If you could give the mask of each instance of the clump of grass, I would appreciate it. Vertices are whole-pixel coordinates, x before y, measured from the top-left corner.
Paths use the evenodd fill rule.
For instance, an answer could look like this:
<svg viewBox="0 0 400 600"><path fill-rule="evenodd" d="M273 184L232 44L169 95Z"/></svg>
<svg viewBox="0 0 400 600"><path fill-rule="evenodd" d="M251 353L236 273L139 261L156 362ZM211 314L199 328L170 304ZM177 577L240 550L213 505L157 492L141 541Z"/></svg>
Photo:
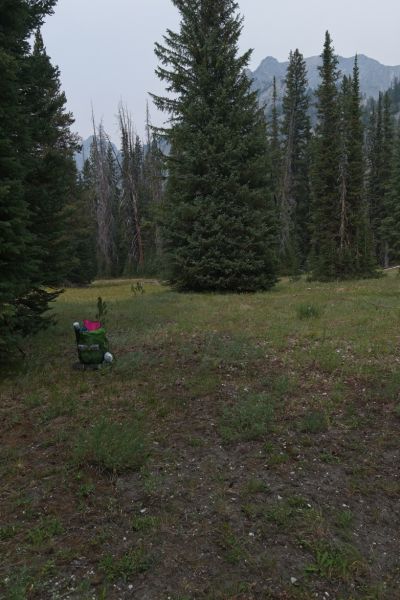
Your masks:
<svg viewBox="0 0 400 600"><path fill-rule="evenodd" d="M220 423L220 433L224 441L228 442L241 441L249 441L263 439L272 428L274 415L274 407L270 399L264 394L255 394L241 400L234 406L224 410Z"/></svg>
<svg viewBox="0 0 400 600"><path fill-rule="evenodd" d="M30 530L28 536L29 541L33 546L38 547L42 546L46 542L50 540L54 537L63 533L63 528L61 523L58 518L54 517L48 517L50 518L43 519L38 526Z"/></svg>
<svg viewBox="0 0 400 600"><path fill-rule="evenodd" d="M143 532L150 531L156 529L159 523L159 519L156 517L148 515L135 515L132 520L132 527L133 531L139 532Z"/></svg>
<svg viewBox="0 0 400 600"><path fill-rule="evenodd" d="M244 548L239 538L236 536L231 527L228 523L224 523L220 529L219 536L219 543L224 553L225 558L227 562L234 565L242 562L247 558L247 553Z"/></svg>
<svg viewBox="0 0 400 600"><path fill-rule="evenodd" d="M33 409L38 407L42 405L43 403L43 395L39 392L33 392L29 394L24 398L24 402L27 407L28 408Z"/></svg>
<svg viewBox="0 0 400 600"><path fill-rule="evenodd" d="M346 510L339 511L336 516L336 525L340 528L344 530L347 530L353 525L354 521L354 515L351 510L346 509Z"/></svg>
<svg viewBox="0 0 400 600"><path fill-rule="evenodd" d="M267 484L263 481L259 479L252 478L245 484L244 489L244 493L248 495L253 495L261 493L265 493L269 491L269 488Z"/></svg>
<svg viewBox="0 0 400 600"><path fill-rule="evenodd" d="M103 470L118 474L128 470L137 470L145 463L148 455L146 438L139 421L120 424L102 418L89 429L81 433L77 440L74 453L76 463L81 466L87 464L96 466Z"/></svg>
<svg viewBox="0 0 400 600"><path fill-rule="evenodd" d="M46 407L44 408L41 421L47 423L59 417L70 417L75 415L77 408L77 401L76 397L70 394L64 394L56 390L50 398Z"/></svg>
<svg viewBox="0 0 400 600"><path fill-rule="evenodd" d="M310 574L316 574L328 580L349 580L351 577L359 575L365 571L365 562L356 548L348 544L340 544L324 541L316 544L314 548L308 548L313 551L315 562L306 568L306 572Z"/></svg>
<svg viewBox="0 0 400 600"><path fill-rule="evenodd" d="M7 525L0 527L0 541L6 541L11 539L15 537L19 531L20 527L20 526L19 526L15 524L11 525Z"/></svg>
<svg viewBox="0 0 400 600"><path fill-rule="evenodd" d="M4 597L10 600L25 600L28 596L28 590L32 584L32 578L27 569L23 568L24 569L16 570L10 574L10 576L5 578L4 582L4 586L6 593Z"/></svg>
<svg viewBox="0 0 400 600"><path fill-rule="evenodd" d="M324 411L310 411L306 413L299 423L298 428L300 432L305 433L315 434L325 432L329 429L330 422L329 417Z"/></svg>
<svg viewBox="0 0 400 600"><path fill-rule="evenodd" d="M296 314L298 318L302 320L309 319L313 319L321 317L322 313L321 308L313 304L301 304L296 307Z"/></svg>
<svg viewBox="0 0 400 600"><path fill-rule="evenodd" d="M143 549L140 548L136 550L131 550L119 558L117 558L110 554L105 556L101 559L99 567L104 574L107 581L112 582L119 580L123 580L125 583L129 578L141 573L146 572L151 566L152 562L151 558L147 555Z"/></svg>

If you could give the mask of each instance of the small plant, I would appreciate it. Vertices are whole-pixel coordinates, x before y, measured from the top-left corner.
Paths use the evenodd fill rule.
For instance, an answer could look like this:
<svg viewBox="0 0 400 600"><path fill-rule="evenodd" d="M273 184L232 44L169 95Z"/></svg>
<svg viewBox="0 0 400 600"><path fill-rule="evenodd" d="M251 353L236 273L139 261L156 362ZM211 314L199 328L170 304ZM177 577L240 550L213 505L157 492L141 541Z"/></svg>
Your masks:
<svg viewBox="0 0 400 600"><path fill-rule="evenodd" d="M0 541L6 541L11 539L15 537L19 531L20 527L20 526L13 524L15 525L7 525L0 527Z"/></svg>
<svg viewBox="0 0 400 600"><path fill-rule="evenodd" d="M159 522L159 519L156 517L148 515L138 515L133 517L132 522L132 527L133 531L139 532L143 532L150 531L156 529Z"/></svg>
<svg viewBox="0 0 400 600"><path fill-rule="evenodd" d="M365 571L365 563L356 548L348 544L336 544L332 542L319 542L313 550L315 558L315 563L306 567L306 572L310 574L315 574L330 580L348 580L351 576L358 575Z"/></svg>
<svg viewBox="0 0 400 600"><path fill-rule="evenodd" d="M139 295L141 295L145 294L145 290L141 282L139 281L135 282L137 283L131 285L131 291L135 297Z"/></svg>
<svg viewBox="0 0 400 600"><path fill-rule="evenodd" d="M287 502L281 502L269 508L265 512L265 516L266 520L270 522L283 529L287 529L292 522L295 511Z"/></svg>
<svg viewBox="0 0 400 600"><path fill-rule="evenodd" d="M268 397L264 394L256 394L243 399L234 407L225 409L220 424L220 432L223 439L228 442L239 441L250 441L264 438L272 428L274 413L274 408L272 403Z"/></svg>
<svg viewBox="0 0 400 600"><path fill-rule="evenodd" d="M310 411L302 418L298 426L299 431L303 433L307 433L314 434L325 432L329 429L330 424L328 415L324 412L320 411Z"/></svg>
<svg viewBox="0 0 400 600"><path fill-rule="evenodd" d="M242 562L247 558L247 553L244 548L239 538L235 534L229 524L226 523L221 526L219 541L220 545L224 552L225 558L229 563L234 565Z"/></svg>
<svg viewBox="0 0 400 600"><path fill-rule="evenodd" d="M48 517L50 518L43 519L38 526L29 531L28 538L31 544L36 547L40 547L46 542L50 540L54 537L63 533L63 528L61 523L58 518L54 517Z"/></svg>
<svg viewBox="0 0 400 600"><path fill-rule="evenodd" d="M253 495L261 493L265 493L269 491L269 488L267 484L263 481L259 479L252 478L245 484L244 489L245 494L249 495Z"/></svg>
<svg viewBox="0 0 400 600"><path fill-rule="evenodd" d="M137 470L145 463L148 454L145 436L138 421L121 424L109 421L104 418L94 424L92 428L81 433L78 438L75 449L75 459L78 465L90 464L99 467L105 471L116 473L121 473L130 469Z"/></svg>
<svg viewBox="0 0 400 600"><path fill-rule="evenodd" d="M352 512L350 510L346 509L346 510L339 511L336 517L336 523L338 527L344 530L346 530L350 528L353 524L354 520L354 516Z"/></svg>
<svg viewBox="0 0 400 600"><path fill-rule="evenodd" d="M108 313L108 309L107 302L103 301L102 297L98 297L97 304L96 321L98 321L104 325L105 323L106 317Z"/></svg>
<svg viewBox="0 0 400 600"><path fill-rule="evenodd" d="M116 558L112 555L107 555L100 560L100 569L104 574L106 578L110 583L121 579L125 582L137 574L146 572L151 566L152 562L149 556L145 553L143 549L139 549L135 550L131 550L119 558Z"/></svg>
<svg viewBox="0 0 400 600"><path fill-rule="evenodd" d="M297 317L302 320L307 319L312 319L319 318L322 313L321 309L317 306L312 304L302 304L296 307L296 311Z"/></svg>
<svg viewBox="0 0 400 600"><path fill-rule="evenodd" d="M4 580L6 594L5 598L9 600L25 600L28 596L28 590L32 585L32 578L27 569L23 568L24 569L16 570L10 574L11 575Z"/></svg>
<svg viewBox="0 0 400 600"><path fill-rule="evenodd" d="M81 499L85 499L89 497L93 494L95 490L95 485L91 482L87 482L89 483L84 483L79 487L78 491L78 495Z"/></svg>

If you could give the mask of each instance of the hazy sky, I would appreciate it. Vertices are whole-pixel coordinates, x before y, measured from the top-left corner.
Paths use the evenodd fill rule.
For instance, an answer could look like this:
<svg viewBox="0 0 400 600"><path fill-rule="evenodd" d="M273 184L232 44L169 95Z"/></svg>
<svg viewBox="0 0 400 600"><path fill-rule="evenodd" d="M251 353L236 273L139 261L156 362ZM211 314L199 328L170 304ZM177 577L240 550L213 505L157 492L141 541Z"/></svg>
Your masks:
<svg viewBox="0 0 400 600"><path fill-rule="evenodd" d="M109 133L114 140L118 140L115 116L121 98L133 113L138 133L142 136L147 92L162 92L162 85L155 76L156 61L153 50L155 41L161 41L167 27L176 29L178 24L177 11L170 0L59 0L54 15L48 19L44 29L44 37L48 52L61 71L63 87L67 95L69 108L74 114L76 121L75 129L85 138L91 134L91 102L97 119L102 118ZM400 0L248 0L239 0L241 11L245 18L245 26L241 42L242 49L254 48L251 68L255 69L263 58L269 55L285 61L290 49L298 47L305 56L320 54L326 29L331 32L337 53L343 56L352 56L356 52L365 54L388 65L400 65L400 43L399 38ZM162 120L153 108L153 121L160 125Z"/></svg>

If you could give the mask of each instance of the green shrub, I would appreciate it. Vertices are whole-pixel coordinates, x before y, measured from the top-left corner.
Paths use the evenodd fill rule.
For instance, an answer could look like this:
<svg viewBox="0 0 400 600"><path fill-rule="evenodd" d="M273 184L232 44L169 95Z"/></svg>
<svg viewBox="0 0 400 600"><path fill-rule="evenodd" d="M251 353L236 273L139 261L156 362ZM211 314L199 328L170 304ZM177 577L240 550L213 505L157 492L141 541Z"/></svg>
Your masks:
<svg viewBox="0 0 400 600"><path fill-rule="evenodd" d="M225 442L240 441L250 441L264 438L269 431L271 431L274 414L274 408L270 399L264 394L257 394L241 400L237 405L224 410L220 423L220 433Z"/></svg>
<svg viewBox="0 0 400 600"><path fill-rule="evenodd" d="M307 319L319 318L322 313L321 309L317 306L312 304L302 304L296 307L296 311L297 317L302 320Z"/></svg>
<svg viewBox="0 0 400 600"><path fill-rule="evenodd" d="M90 464L114 473L120 473L129 470L137 470L145 463L148 454L146 440L140 421L130 422L122 424L108 421L104 418L97 422L89 429L79 435L75 448L75 459L78 465Z"/></svg>
<svg viewBox="0 0 400 600"><path fill-rule="evenodd" d="M301 420L298 426L299 431L303 433L317 434L318 433L326 432L329 428L330 423L328 415L322 411L309 411Z"/></svg>

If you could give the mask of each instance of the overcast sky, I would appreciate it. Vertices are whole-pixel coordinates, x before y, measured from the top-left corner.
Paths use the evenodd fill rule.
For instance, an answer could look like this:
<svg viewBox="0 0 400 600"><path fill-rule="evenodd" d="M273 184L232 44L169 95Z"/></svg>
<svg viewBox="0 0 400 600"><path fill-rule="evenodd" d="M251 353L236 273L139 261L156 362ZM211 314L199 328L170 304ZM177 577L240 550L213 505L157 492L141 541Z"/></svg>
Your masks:
<svg viewBox="0 0 400 600"><path fill-rule="evenodd" d="M61 70L63 87L67 95L69 108L74 114L76 120L75 129L85 138L91 134L91 103L97 119L102 118L109 133L114 140L118 140L115 115L121 99L127 104L133 115L138 133L143 134L147 92L162 92L162 86L154 74L156 61L153 50L155 41L161 41L167 27L176 29L179 23L177 12L170 0L60 0L53 15L44 26L44 36L48 53ZM290 49L298 47L306 57L320 54L326 29L331 32L337 53L343 56L353 56L356 52L365 54L387 65L400 65L400 43L399 39L400 5L398 0L247 0L239 0L241 11L245 18L245 26L241 42L242 49L254 48L251 66L253 71L265 56L273 56L280 60L286 60ZM153 108L153 121L160 125L160 117Z"/></svg>

